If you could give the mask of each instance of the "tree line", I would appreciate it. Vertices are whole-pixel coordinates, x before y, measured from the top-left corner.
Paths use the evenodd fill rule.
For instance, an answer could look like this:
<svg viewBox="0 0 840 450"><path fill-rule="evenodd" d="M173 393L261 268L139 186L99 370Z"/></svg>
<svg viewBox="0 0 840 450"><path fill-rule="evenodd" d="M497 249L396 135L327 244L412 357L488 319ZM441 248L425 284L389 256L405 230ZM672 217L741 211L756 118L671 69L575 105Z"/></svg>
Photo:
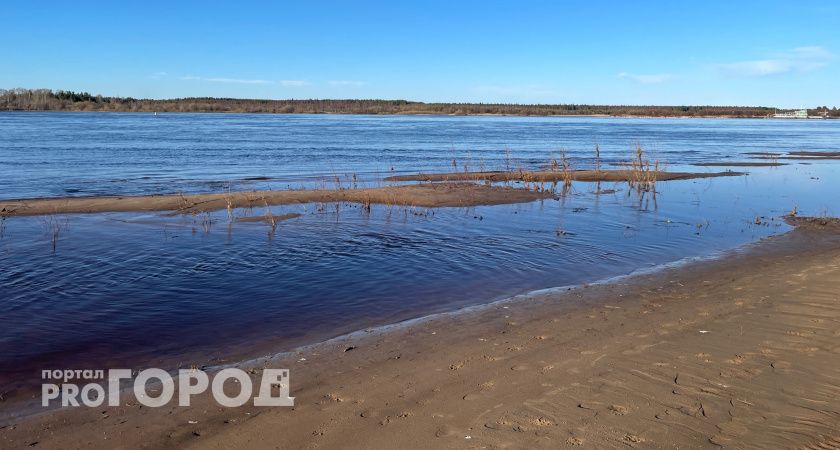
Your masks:
<svg viewBox="0 0 840 450"><path fill-rule="evenodd" d="M125 112L208 112L318 114L416 114L463 115L561 116L576 115L667 117L765 117L773 114L776 109L768 107L717 106L644 106L622 105L461 103L428 103L403 100L269 100L202 97L167 99L137 99L129 97L109 97L82 92L44 89L0 89L0 110L45 111L102 111ZM824 106L808 110L810 114L840 117L840 111L835 107L830 109Z"/></svg>

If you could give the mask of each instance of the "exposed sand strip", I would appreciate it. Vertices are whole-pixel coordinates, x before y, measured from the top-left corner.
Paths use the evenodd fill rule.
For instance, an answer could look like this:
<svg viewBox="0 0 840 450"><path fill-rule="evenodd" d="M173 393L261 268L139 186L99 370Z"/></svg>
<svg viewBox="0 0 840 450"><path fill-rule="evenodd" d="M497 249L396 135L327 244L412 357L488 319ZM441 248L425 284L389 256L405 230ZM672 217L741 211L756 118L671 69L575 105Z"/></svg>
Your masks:
<svg viewBox="0 0 840 450"><path fill-rule="evenodd" d="M771 167L788 165L787 163L769 162L703 162L701 163L696 163L692 164L693 166L708 167Z"/></svg>
<svg viewBox="0 0 840 450"><path fill-rule="evenodd" d="M840 152L835 152L829 151L825 152L815 151L794 151L787 154L794 156L822 157L840 157Z"/></svg>
<svg viewBox="0 0 840 450"><path fill-rule="evenodd" d="M479 181L491 181L495 182L506 181L551 182L563 181L568 178L572 181L595 182L599 181L610 182L636 181L647 176L658 181L683 180L689 179L745 175L745 173L732 171L700 173L653 171L647 173L628 170L577 170L566 173L559 171L514 171L464 172L398 175L385 178L386 181L464 181L468 180Z"/></svg>
<svg viewBox="0 0 840 450"><path fill-rule="evenodd" d="M395 186L362 189L254 191L206 194L103 197L73 197L18 200L0 200L0 217L77 213L155 211L173 211L181 213L189 213L222 210L226 208L258 207L289 204L321 202L351 202L365 204L383 204L426 207L457 207L531 202L538 199L551 198L555 194L525 189L499 186L487 186L470 183L434 184Z"/></svg>
<svg viewBox="0 0 840 450"><path fill-rule="evenodd" d="M6 217L76 213L173 211L179 213L194 213L221 210L227 208L258 207L312 202L346 202L426 207L454 207L522 203L554 197L551 192L501 186L481 185L470 183L456 183L456 181L509 181L552 182L563 181L567 175L572 181L638 181L639 173L627 170L601 171L574 171L569 175L554 171L538 172L481 172L403 175L388 177L385 181L427 181L444 182L436 184L408 185L358 189L254 191L202 194L176 195L69 197L0 200L0 216ZM712 173L659 172L647 174L648 180L663 181L713 177L746 175L740 172L727 171Z"/></svg>
<svg viewBox="0 0 840 450"><path fill-rule="evenodd" d="M364 333L311 347L265 364L290 369L295 408L220 408L202 396L189 408L140 408L134 403L124 407L67 410L25 420L0 430L1 447L74 448L250 448L562 448L581 445L585 448L831 448L840 444L840 235L836 224L797 219L803 227L717 261L701 262L620 281L493 305L481 310L441 316L395 329Z"/></svg>

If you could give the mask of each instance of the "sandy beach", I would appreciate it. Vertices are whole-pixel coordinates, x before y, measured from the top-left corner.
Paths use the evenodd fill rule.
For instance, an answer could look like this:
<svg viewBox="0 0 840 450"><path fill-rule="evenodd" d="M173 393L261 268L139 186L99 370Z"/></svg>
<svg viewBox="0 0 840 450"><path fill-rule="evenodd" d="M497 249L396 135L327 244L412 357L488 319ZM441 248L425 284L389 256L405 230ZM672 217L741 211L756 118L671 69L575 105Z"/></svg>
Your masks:
<svg viewBox="0 0 840 450"><path fill-rule="evenodd" d="M221 408L204 395L190 407L144 408L131 401L119 408L65 409L23 419L0 429L0 446L7 448L414 448L755 448L833 448L840 444L840 372L834 363L840 350L838 283L840 279L840 228L835 221L797 219L797 230L767 239L721 257L593 285L536 294L457 313L439 315L393 327L364 331L269 359L253 361L245 366L290 368L292 394L296 399L294 408Z"/></svg>

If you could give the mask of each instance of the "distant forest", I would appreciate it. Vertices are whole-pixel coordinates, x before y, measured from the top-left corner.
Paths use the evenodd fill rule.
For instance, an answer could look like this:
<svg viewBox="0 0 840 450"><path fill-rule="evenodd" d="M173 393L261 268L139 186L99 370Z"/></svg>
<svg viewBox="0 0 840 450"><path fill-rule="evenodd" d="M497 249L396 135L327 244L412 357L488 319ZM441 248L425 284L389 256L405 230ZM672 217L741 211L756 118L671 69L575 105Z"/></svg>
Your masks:
<svg viewBox="0 0 840 450"><path fill-rule="evenodd" d="M765 117L774 113L774 108L768 107L713 106L639 106L605 105L549 104L428 103L400 100L274 100L219 98L186 98L159 100L124 97L106 97L85 92L57 91L46 89L0 89L0 110L45 111L101 111L124 112L204 112L328 114L409 114L476 115L547 116L582 115L665 117ZM819 107L808 110L810 115L827 115L831 117L840 117L840 111L836 108Z"/></svg>

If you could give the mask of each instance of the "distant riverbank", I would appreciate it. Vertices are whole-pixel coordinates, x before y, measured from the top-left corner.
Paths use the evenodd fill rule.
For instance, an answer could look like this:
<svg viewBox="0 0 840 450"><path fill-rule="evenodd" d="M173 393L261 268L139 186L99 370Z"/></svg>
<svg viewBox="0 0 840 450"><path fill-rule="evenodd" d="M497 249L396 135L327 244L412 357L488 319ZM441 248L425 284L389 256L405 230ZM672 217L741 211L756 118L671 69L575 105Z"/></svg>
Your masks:
<svg viewBox="0 0 840 450"><path fill-rule="evenodd" d="M762 118L771 116L777 109L772 107L754 106L707 106L601 105L569 104L496 104L474 103L431 103L403 100L341 99L317 99L293 100L215 98L203 97L167 99L139 99L128 97L112 97L90 94L86 92L54 91L47 89L14 89L0 91L0 110L25 111L87 111L110 112L186 112L307 114L430 115L485 116L589 116L650 118L658 117L729 118ZM817 108L808 110L810 115L825 115L829 117L840 117L838 109Z"/></svg>

